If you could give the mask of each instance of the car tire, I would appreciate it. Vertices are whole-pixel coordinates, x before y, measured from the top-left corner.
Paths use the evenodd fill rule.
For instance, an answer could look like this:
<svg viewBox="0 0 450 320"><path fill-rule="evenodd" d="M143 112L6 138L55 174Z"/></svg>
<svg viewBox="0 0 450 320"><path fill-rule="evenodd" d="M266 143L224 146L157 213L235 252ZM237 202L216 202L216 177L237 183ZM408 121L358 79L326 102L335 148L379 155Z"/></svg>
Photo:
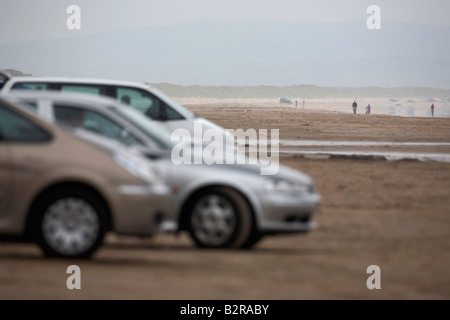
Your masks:
<svg viewBox="0 0 450 320"><path fill-rule="evenodd" d="M261 241L264 236L264 235L259 232L255 230L247 240L241 247L243 249L252 249L257 243Z"/></svg>
<svg viewBox="0 0 450 320"><path fill-rule="evenodd" d="M189 232L193 240L199 248L242 248L249 239L253 231L253 217L251 209L245 198L238 192L229 188L221 187L217 187L202 191L191 201L189 208Z"/></svg>
<svg viewBox="0 0 450 320"><path fill-rule="evenodd" d="M99 198L86 190L82 188L64 188L50 193L43 197L36 206L34 212L33 228L32 232L34 239L46 256L52 257L69 258L88 258L99 248L103 241L106 230L105 208Z"/></svg>

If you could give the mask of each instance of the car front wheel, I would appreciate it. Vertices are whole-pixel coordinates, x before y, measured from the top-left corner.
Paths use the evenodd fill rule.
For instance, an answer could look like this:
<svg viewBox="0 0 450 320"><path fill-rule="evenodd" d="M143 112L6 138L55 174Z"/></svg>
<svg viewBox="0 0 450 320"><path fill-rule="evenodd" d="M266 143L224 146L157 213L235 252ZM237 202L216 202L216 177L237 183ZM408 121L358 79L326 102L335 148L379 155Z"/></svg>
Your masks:
<svg viewBox="0 0 450 320"><path fill-rule="evenodd" d="M73 190L67 189L55 192L45 198L37 205L36 219L33 225L33 233L38 244L47 256L58 257L86 258L96 251L102 243L106 231L104 216L104 209L97 197L94 196L84 190Z"/></svg>
<svg viewBox="0 0 450 320"><path fill-rule="evenodd" d="M252 233L253 229L253 216L250 208L243 196L236 191L228 188L220 187L206 190L197 195L191 203L189 214L189 231L192 238L198 247L205 248L241 248L246 244Z"/></svg>

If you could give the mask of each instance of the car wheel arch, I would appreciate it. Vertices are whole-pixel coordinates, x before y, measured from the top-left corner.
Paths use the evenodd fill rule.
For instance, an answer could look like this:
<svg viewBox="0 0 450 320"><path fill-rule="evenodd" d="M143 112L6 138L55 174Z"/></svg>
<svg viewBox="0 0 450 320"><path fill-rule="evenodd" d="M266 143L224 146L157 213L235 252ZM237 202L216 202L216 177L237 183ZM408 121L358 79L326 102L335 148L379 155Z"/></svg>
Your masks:
<svg viewBox="0 0 450 320"><path fill-rule="evenodd" d="M258 223L258 216L256 212L256 208L248 195L244 192L236 187L224 184L211 184L209 185L204 185L200 187L188 194L185 198L180 208L180 214L178 218L178 227L179 231L184 231L188 230L189 226L189 211L194 202L198 196L209 189L220 188L224 188L232 190L238 193L246 202L250 209L251 213L253 217L253 227L256 227Z"/></svg>

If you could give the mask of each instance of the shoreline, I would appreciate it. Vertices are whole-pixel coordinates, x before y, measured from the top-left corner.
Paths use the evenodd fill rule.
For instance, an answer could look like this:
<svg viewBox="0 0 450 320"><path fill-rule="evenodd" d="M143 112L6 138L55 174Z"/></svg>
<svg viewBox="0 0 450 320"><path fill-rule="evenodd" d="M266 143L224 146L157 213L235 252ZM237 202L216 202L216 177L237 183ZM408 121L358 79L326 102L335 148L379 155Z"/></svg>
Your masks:
<svg viewBox="0 0 450 320"><path fill-rule="evenodd" d="M309 111L339 112L340 113L353 114L352 105L353 99L342 98L312 99L297 99L297 106L295 106L295 97L292 104L282 104L276 99L246 99L232 98L228 99L212 98L180 98L172 97L176 101L187 108L210 107L223 107L227 106L240 107L260 107L289 108L308 112ZM394 102L386 98L373 98L364 97L355 99L358 103L357 112L358 115L365 115L365 108L368 103L372 106L371 115L388 115L400 117L418 117L431 118L431 113L430 106L433 102L435 106L435 118L445 118L450 117L450 105L441 101L430 102L422 98L402 100ZM415 102L407 102L409 100Z"/></svg>

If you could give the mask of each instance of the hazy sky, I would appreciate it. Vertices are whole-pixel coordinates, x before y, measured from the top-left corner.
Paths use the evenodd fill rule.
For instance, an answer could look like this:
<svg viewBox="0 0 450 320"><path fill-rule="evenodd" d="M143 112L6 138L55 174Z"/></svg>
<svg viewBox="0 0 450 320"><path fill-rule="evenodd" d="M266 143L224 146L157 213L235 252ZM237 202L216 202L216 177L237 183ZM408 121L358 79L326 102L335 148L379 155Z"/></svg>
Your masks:
<svg viewBox="0 0 450 320"><path fill-rule="evenodd" d="M365 12L368 6L374 4L378 5L381 10L381 21L391 21L450 26L450 0L310 0L126 0L0 0L0 43L5 43L38 39L46 39L77 36L95 33L126 27L137 26L161 26L202 19L223 20L248 19L269 19L273 20L334 22L341 21L365 21L369 15ZM66 9L71 3L79 6L81 10L81 30L68 30L66 23L68 16Z"/></svg>

